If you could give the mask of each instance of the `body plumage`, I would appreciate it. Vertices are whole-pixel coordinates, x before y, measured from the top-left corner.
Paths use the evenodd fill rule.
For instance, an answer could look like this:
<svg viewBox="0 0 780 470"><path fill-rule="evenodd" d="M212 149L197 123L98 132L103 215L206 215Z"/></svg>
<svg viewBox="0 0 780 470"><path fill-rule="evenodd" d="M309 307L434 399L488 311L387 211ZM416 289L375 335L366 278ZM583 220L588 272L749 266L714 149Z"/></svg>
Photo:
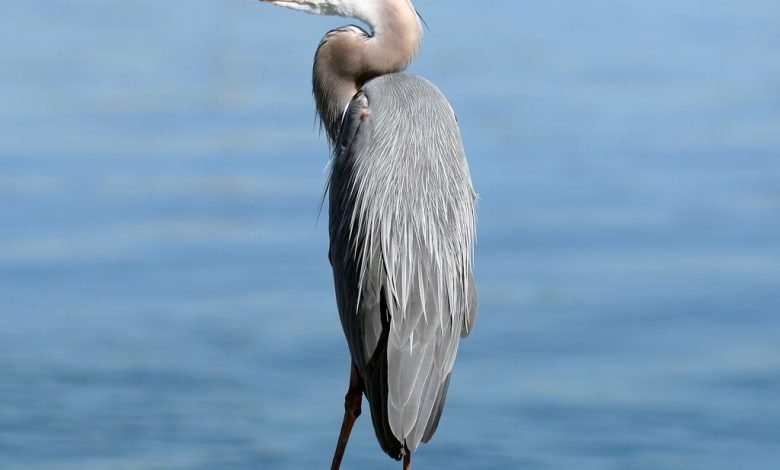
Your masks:
<svg viewBox="0 0 780 470"><path fill-rule="evenodd" d="M427 441L436 429L460 337L469 334L476 315L476 291L471 269L475 221L475 198L455 117L448 103L432 84L413 75L389 74L369 81L348 108L332 165L330 185L330 253L340 315L353 360L364 381L376 433L384 450L397 459L406 450L413 452L421 440ZM410 96L423 96L426 100L408 100Z"/></svg>

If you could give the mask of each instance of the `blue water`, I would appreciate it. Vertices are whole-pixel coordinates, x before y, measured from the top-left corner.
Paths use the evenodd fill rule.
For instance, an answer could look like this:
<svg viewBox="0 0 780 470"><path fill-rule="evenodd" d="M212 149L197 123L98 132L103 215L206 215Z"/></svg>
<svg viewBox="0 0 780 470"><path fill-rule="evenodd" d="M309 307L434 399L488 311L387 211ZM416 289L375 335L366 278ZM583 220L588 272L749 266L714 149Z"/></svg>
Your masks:
<svg viewBox="0 0 780 470"><path fill-rule="evenodd" d="M325 179L326 141L317 131L309 85L311 60L321 34L345 21L297 14L254 2L30 0L0 6L0 469L305 469L327 467L340 422L350 363L337 316L326 255L327 224L316 216ZM416 1L429 26L421 55L411 69L438 84L458 113L480 201L477 266L481 305L476 331L461 347L442 425L433 441L415 453L416 468L575 469L771 469L780 467L780 27L780 3L768 0L741 2L700 1L454 2ZM378 449L368 418L362 417L348 449L345 468L401 468Z"/></svg>

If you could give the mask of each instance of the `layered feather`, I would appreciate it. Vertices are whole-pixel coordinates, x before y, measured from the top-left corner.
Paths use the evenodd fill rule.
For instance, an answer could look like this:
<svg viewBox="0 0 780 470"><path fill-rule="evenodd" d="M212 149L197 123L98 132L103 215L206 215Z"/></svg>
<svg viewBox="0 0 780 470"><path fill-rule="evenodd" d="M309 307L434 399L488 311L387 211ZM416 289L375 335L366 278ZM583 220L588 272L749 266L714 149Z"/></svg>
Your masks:
<svg viewBox="0 0 780 470"><path fill-rule="evenodd" d="M472 273L476 199L454 113L442 94L426 80L406 74L389 74L369 81L348 106L334 150L330 182L330 251L340 315L354 362L363 377L376 433L384 450L396 458L415 450L419 443L432 437L440 416L460 338L470 332L477 312L477 297Z"/></svg>

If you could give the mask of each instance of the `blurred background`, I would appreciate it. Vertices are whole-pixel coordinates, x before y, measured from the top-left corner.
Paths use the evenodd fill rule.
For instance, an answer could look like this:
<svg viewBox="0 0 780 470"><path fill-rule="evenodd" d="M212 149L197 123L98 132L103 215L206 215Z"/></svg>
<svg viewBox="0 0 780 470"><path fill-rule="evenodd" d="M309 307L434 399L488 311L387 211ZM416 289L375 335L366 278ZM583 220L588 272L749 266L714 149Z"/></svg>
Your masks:
<svg viewBox="0 0 780 470"><path fill-rule="evenodd" d="M341 419L349 369L326 257L327 220L317 214L326 177L327 141L318 132L310 89L311 61L321 35L347 20L303 15L246 0L167 2L147 0L29 0L0 6L0 469L304 469L328 467ZM743 2L680 0L546 2L417 0L415 4L429 25L420 57L410 69L438 84L458 113L480 202L476 267L482 305L475 332L461 347L442 424L434 440L415 456L417 468L564 469L776 469L780 459L780 66L780 4L773 0ZM367 415L358 420L344 468L401 468L379 450Z"/></svg>

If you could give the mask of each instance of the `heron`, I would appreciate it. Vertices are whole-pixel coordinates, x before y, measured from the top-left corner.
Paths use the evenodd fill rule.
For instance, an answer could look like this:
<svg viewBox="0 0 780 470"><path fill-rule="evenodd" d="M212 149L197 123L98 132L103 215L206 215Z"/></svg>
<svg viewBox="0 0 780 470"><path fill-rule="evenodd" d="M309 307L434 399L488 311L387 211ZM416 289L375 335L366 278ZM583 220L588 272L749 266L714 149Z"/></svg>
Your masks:
<svg viewBox="0 0 780 470"><path fill-rule="evenodd" d="M363 394L367 399L375 433L383 452L411 469L411 456L422 442L427 443L436 431L441 416L460 339L470 335L477 315L478 300L473 271L477 196L472 183L456 115L443 94L428 80L403 72L417 55L422 39L422 22L411 0L259 0L266 3L314 14L355 18L369 28L347 25L327 32L317 47L313 68L313 91L317 112L328 139L331 152L329 180L327 184L329 207L329 260L332 267L338 311L351 357L351 370L343 421L331 467L339 469L352 428L361 411Z"/></svg>

